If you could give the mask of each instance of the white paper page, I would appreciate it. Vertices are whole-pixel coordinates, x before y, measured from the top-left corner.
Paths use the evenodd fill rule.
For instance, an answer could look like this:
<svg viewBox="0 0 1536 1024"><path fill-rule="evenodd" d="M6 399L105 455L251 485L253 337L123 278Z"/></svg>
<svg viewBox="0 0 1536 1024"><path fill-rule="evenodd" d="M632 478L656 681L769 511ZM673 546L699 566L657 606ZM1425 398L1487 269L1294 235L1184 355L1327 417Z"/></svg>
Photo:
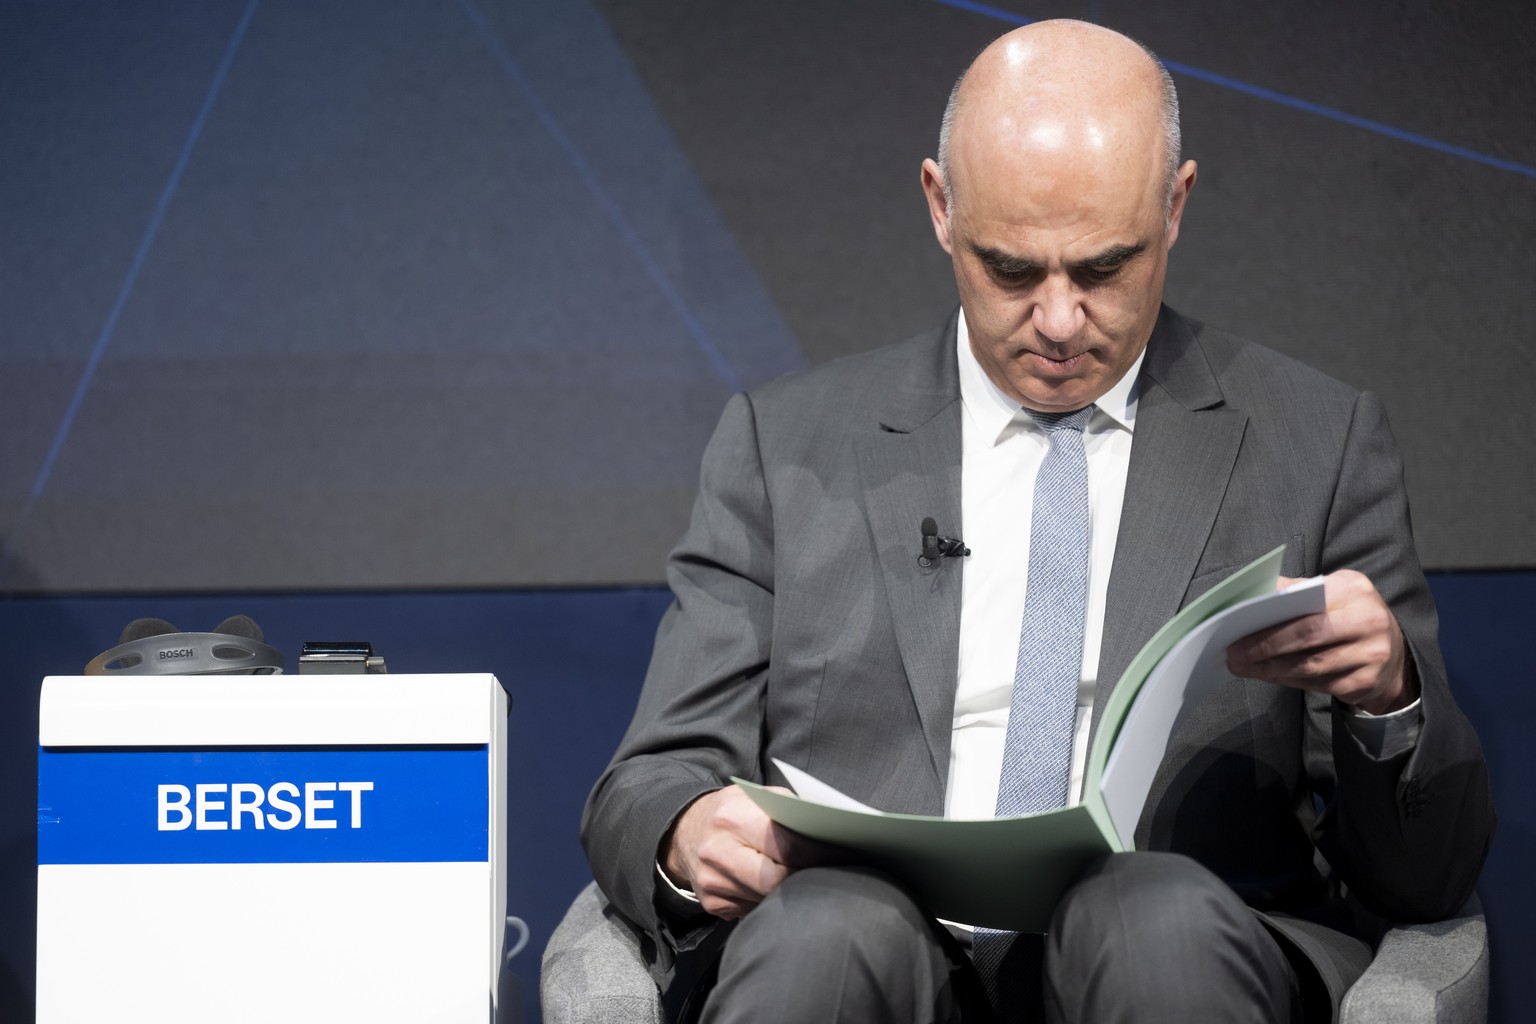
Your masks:
<svg viewBox="0 0 1536 1024"><path fill-rule="evenodd" d="M1314 577L1281 590L1242 602L1207 620L1178 642L1163 658L1145 681L1122 727L1118 741L1106 764L1100 788L1110 818L1127 849L1133 848L1134 831L1158 767L1165 753L1172 733L1188 711L1214 687L1230 680L1225 659L1226 648L1237 639L1268 627L1325 609L1322 577Z"/></svg>
<svg viewBox="0 0 1536 1024"><path fill-rule="evenodd" d="M785 776L797 796L811 802L840 809L873 814L885 814L844 794L803 771L778 759L772 759L774 764Z"/></svg>

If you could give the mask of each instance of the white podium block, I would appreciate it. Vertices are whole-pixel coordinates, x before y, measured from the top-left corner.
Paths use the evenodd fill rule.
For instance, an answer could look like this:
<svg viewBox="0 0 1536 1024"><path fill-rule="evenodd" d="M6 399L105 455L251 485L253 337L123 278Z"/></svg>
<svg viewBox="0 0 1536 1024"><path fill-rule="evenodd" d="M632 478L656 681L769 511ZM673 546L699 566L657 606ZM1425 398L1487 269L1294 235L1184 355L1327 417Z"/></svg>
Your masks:
<svg viewBox="0 0 1536 1024"><path fill-rule="evenodd" d="M39 732L37 1021L257 1021L484 1022L495 1019L505 923L506 694L491 675L307 675L303 676L51 677L43 682Z"/></svg>

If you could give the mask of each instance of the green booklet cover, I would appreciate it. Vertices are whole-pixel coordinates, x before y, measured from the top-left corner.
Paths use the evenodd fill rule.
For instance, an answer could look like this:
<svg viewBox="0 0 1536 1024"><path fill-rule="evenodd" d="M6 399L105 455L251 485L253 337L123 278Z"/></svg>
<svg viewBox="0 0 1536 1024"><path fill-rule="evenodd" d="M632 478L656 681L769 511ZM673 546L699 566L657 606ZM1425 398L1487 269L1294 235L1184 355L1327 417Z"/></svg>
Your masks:
<svg viewBox="0 0 1536 1024"><path fill-rule="evenodd" d="M1132 848L1134 832L1157 768L1184 713L1231 677L1225 668L1225 647L1244 635L1325 608L1321 578L1275 590L1283 546L1265 554L1189 604L1163 626L1134 658L1106 700L1085 767L1082 803L1032 815L976 820L887 813L858 803L792 766L777 761L797 795L784 794L741 779L733 779L778 823L797 832L853 851L856 859L882 869L902 881L929 913L943 920L1021 931L1044 931L1062 893L1091 858Z"/></svg>

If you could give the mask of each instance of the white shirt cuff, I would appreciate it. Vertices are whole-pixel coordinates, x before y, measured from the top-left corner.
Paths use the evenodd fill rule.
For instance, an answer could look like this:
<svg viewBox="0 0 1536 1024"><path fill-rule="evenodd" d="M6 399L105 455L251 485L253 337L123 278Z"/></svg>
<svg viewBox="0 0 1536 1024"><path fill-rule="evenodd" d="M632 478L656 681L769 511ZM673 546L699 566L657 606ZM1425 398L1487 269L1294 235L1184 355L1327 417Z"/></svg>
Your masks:
<svg viewBox="0 0 1536 1024"><path fill-rule="evenodd" d="M1368 755L1377 760L1388 760L1414 748L1422 731L1423 717L1420 699L1416 699L1409 706L1381 715L1372 715L1356 707L1348 706L1344 718L1346 726Z"/></svg>
<svg viewBox="0 0 1536 1024"><path fill-rule="evenodd" d="M658 861L655 862L657 873L660 877L671 890L683 898L694 903L699 903L700 901L694 892L681 888L673 882L664 870Z"/></svg>

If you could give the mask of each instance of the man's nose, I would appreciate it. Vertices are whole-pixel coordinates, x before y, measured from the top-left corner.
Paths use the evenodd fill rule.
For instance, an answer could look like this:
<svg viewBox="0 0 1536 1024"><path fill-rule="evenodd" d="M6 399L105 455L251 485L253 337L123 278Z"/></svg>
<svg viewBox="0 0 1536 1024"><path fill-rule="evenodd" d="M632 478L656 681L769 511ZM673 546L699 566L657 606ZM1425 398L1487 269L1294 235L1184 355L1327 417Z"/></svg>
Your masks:
<svg viewBox="0 0 1536 1024"><path fill-rule="evenodd" d="M1033 325L1039 334L1050 340L1064 343L1074 338L1083 325L1084 317L1079 291L1065 274L1051 274L1040 284L1032 319Z"/></svg>

